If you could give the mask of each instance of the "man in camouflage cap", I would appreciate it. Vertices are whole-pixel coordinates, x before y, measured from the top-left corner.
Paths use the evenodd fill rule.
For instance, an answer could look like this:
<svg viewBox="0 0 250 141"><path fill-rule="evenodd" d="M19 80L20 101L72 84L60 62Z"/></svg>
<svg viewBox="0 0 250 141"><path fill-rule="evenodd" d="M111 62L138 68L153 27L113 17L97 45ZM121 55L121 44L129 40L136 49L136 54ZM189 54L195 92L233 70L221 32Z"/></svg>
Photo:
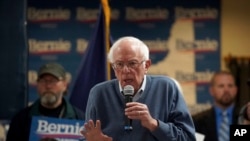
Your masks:
<svg viewBox="0 0 250 141"><path fill-rule="evenodd" d="M66 72L63 66L57 63L46 63L48 64L43 64L45 65L41 66L38 72L38 77L39 79L42 75L46 74L50 74L58 78L58 80L66 79Z"/></svg>
<svg viewBox="0 0 250 141"><path fill-rule="evenodd" d="M66 79L66 72L64 68L60 64L56 63L49 63L42 65L38 71L37 90L39 97L31 106L27 107L19 112L11 121L9 130L7 134L7 141L15 141L19 140L28 141L29 139L30 132L36 132L34 131L30 131L32 116L44 116L57 118L74 119L79 119L84 120L84 114L77 108L71 105L64 97L64 93L66 92L68 83Z"/></svg>

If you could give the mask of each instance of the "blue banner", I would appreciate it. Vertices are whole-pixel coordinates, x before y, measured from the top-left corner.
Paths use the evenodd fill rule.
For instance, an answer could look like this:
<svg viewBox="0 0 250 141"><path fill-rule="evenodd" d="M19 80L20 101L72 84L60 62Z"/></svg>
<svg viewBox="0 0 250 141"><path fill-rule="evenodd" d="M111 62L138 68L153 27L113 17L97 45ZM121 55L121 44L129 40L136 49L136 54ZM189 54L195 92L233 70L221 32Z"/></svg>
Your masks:
<svg viewBox="0 0 250 141"><path fill-rule="evenodd" d="M208 84L213 73L221 68L220 59L221 48L220 41L220 29L221 5L219 0L194 0L192 3L178 0L171 0L167 1L163 0L154 1L136 0L127 0L125 1L110 1L111 14L110 33L114 40L122 36L135 36L141 39L149 46L151 55L152 65L149 69L149 74L159 74L171 76L179 82L183 90L184 96L187 104L192 105L211 102L211 98L208 89ZM56 61L62 64L68 70L69 92L72 92L74 83L79 79L84 82L84 87L96 77L104 77L105 73L101 76L92 77L97 73L95 67L101 65L105 60L99 59L99 55L95 54L95 58L88 57L92 64L87 70L91 71L91 75L82 77L78 76L82 64L81 60L85 57L87 49L90 45L89 41L93 39L92 34L95 30L98 21L100 0L87 1L77 0L72 1L68 0L55 1L45 0L29 0L28 5L28 26L27 26L29 46L29 102L36 100L37 96L35 87L38 67L42 64L49 61ZM87 96L79 96L82 105L86 105ZM106 51L97 53L105 56ZM97 38L101 38L102 34L99 34ZM98 71L102 72L99 67ZM85 91L83 95L89 91Z"/></svg>

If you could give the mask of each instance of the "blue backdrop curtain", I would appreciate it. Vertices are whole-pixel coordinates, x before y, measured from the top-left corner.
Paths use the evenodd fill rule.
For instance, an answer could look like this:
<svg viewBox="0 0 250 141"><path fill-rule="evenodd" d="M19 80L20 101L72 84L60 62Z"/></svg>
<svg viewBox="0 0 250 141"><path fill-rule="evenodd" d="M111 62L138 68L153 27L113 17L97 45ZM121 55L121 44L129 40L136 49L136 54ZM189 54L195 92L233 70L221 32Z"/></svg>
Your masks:
<svg viewBox="0 0 250 141"><path fill-rule="evenodd" d="M1 0L0 3L0 64L1 64L0 71L0 120L8 120L23 107L27 106L27 64L27 60L28 50L26 40L26 27L25 23L26 19L26 0Z"/></svg>

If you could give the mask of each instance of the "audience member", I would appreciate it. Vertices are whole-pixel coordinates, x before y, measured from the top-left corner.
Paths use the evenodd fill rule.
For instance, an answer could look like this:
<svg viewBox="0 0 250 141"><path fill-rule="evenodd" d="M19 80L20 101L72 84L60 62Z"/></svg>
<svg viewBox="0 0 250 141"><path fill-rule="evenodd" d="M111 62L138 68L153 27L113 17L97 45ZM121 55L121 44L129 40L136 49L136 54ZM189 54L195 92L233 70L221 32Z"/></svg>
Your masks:
<svg viewBox="0 0 250 141"><path fill-rule="evenodd" d="M235 106L235 100L237 93L237 86L236 86L234 77L230 72L224 71L219 71L214 74L211 80L209 90L211 95L213 99L213 104L211 108L199 114L194 116L193 118L196 130L196 132L206 135L204 141L229 141L229 136L230 138L229 132L230 126L231 124L235 124L237 123L237 119L238 113ZM225 127L222 130L221 126ZM223 117L223 114L225 114L225 117Z"/></svg>
<svg viewBox="0 0 250 141"><path fill-rule="evenodd" d="M249 102L243 106L240 110L238 121L238 124L245 125L249 125L250 123L250 102Z"/></svg>
<svg viewBox="0 0 250 141"><path fill-rule="evenodd" d="M37 86L37 90L39 97L32 105L25 108L15 115L11 121L9 129L7 135L7 141L15 141L19 140L28 141L29 139L32 116L43 116L59 118L72 119L77 119L84 120L84 114L78 109L72 106L64 97L66 93L68 83L66 79L66 72L64 68L60 64L56 63L49 63L40 67L38 73Z"/></svg>
<svg viewBox="0 0 250 141"><path fill-rule="evenodd" d="M238 124L243 125L249 125L250 123L250 102L248 102L244 105L242 106L244 107L241 107L238 120ZM250 86L250 79L248 79L247 84L249 88Z"/></svg>

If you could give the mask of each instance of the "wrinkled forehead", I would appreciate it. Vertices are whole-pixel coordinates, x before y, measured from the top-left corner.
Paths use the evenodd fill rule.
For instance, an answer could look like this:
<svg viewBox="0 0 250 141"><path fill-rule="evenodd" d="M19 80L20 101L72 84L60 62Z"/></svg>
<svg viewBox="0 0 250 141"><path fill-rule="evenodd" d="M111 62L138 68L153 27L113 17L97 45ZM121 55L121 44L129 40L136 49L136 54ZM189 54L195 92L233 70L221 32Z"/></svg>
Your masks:
<svg viewBox="0 0 250 141"><path fill-rule="evenodd" d="M139 50L137 49L139 48L134 48L130 46L130 47L117 48L117 50L114 50L114 61L126 61L135 60L139 60L143 57L142 56Z"/></svg>

